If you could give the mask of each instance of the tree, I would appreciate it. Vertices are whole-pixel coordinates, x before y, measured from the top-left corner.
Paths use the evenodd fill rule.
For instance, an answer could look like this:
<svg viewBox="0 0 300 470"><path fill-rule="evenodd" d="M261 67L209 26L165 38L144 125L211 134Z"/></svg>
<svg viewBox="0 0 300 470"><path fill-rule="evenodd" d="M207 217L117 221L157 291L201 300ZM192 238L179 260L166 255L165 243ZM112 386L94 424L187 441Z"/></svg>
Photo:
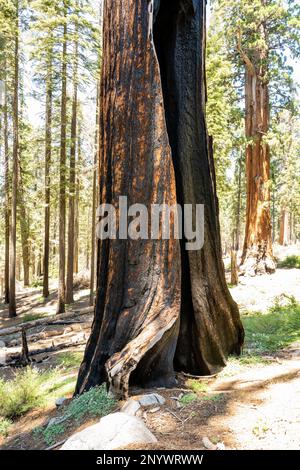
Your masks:
<svg viewBox="0 0 300 470"><path fill-rule="evenodd" d="M245 91L245 135L247 140L246 151L246 171L247 195L246 226L241 271L253 275L266 272L270 273L274 272L275 268L272 245L272 231L270 207L270 188L271 184L270 173L270 148L268 140L271 107L276 106L280 100L286 103L287 99L286 91L290 84L290 80L286 63L287 49L298 55L299 49L299 5L292 0L286 3L279 0L253 0L245 1L221 0L215 3L222 8L223 16L231 54L235 54L236 61L240 61L244 75L243 80Z"/></svg>
<svg viewBox="0 0 300 470"><path fill-rule="evenodd" d="M126 395L130 384L145 386L166 386L175 384L174 369L200 375L214 373L224 366L228 353L239 353L243 342L243 331L237 307L231 297L226 284L222 259L213 158L209 152L204 110L205 104L204 68L205 2L201 0L152 2L121 0L106 0L104 7L104 41L100 103L100 201L117 205L119 196L128 195L128 205L142 201L150 209L151 204L205 204L205 236L204 249L197 251L186 251L185 240L180 244L173 236L168 240L100 240L98 250L96 310L92 331L80 370L76 390L77 394L107 380L113 390Z"/></svg>
<svg viewBox="0 0 300 470"><path fill-rule="evenodd" d="M68 237L67 273L66 294L66 303L69 304L73 303L73 284L74 262L74 247L75 225L75 209L76 181L76 153L77 131L77 117L78 95L78 54L79 50L78 37L78 1L75 8L75 22L74 41L73 45L74 49L73 78L73 92L72 107L71 130L70 170L69 171L69 214Z"/></svg>
<svg viewBox="0 0 300 470"><path fill-rule="evenodd" d="M62 55L61 84L61 129L60 152L60 170L59 193L59 280L58 293L57 314L65 313L65 248L66 226L66 171L67 121L67 42L68 28L67 30L68 7L68 0L63 0L63 37L62 42L63 46Z"/></svg>
<svg viewBox="0 0 300 470"><path fill-rule="evenodd" d="M10 242L9 273L9 317L12 318L17 315L16 310L16 240L17 218L17 194L18 190L19 142L19 0L16 0L15 5L15 14L14 51L14 67L13 90L13 154L12 177L12 191L11 214Z"/></svg>

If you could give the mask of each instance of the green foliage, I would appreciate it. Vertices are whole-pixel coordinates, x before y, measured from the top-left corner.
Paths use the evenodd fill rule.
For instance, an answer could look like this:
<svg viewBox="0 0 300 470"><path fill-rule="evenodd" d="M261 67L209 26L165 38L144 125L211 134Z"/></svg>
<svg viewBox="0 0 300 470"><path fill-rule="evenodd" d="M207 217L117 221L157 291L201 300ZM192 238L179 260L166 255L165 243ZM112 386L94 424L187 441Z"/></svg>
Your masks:
<svg viewBox="0 0 300 470"><path fill-rule="evenodd" d="M13 419L22 415L35 408L42 406L45 401L45 395L46 391L43 386L45 381L46 376L49 380L50 373L41 373L33 368L29 367L23 370L16 372L13 380L8 381L0 380L0 416L4 418L9 418Z"/></svg>
<svg viewBox="0 0 300 470"><path fill-rule="evenodd" d="M199 393L206 393L208 390L208 386L207 382L204 382L199 380L191 379L192 380L188 380L186 384L188 388L192 389L194 392Z"/></svg>
<svg viewBox="0 0 300 470"><path fill-rule="evenodd" d="M74 398L68 406L66 411L65 416L69 419L75 420L76 422L80 423L84 417L100 417L109 414L116 404L116 400L111 396L107 393L105 384L100 387L96 387L85 393L79 396Z"/></svg>
<svg viewBox="0 0 300 470"><path fill-rule="evenodd" d="M184 406L188 405L193 402L197 400L198 399L198 395L195 393L189 393L189 394L182 395L184 396L180 399L180 404L184 405Z"/></svg>
<svg viewBox="0 0 300 470"><path fill-rule="evenodd" d="M88 419L101 417L110 413L116 405L116 400L107 393L105 385L100 387L96 387L80 396L76 397L67 405L63 418L64 422L55 424L49 425L44 428L37 428L35 431L36 438L42 436L44 440L49 446L54 443L55 443L59 436L63 434L69 428L75 425L79 425Z"/></svg>
<svg viewBox="0 0 300 470"><path fill-rule="evenodd" d="M245 349L256 354L268 352L274 352L286 347L295 341L300 340L300 305L291 300L287 306L281 306L275 305L266 315L258 314L253 314L243 317L243 323L245 328L246 336Z"/></svg>
<svg viewBox="0 0 300 470"><path fill-rule="evenodd" d="M294 255L293 255L286 257L286 258L278 263L278 267L281 268L285 268L289 269L294 268L300 269L300 256Z"/></svg>
<svg viewBox="0 0 300 470"><path fill-rule="evenodd" d="M57 440L58 437L64 433L66 429L64 424L62 423L60 424L54 424L50 426L48 426L43 430L42 431L42 436L46 444L49 446L53 445Z"/></svg>
<svg viewBox="0 0 300 470"><path fill-rule="evenodd" d="M1 418L0 416L0 436L4 437L5 439L9 434L9 430L12 424L12 421L5 418Z"/></svg>

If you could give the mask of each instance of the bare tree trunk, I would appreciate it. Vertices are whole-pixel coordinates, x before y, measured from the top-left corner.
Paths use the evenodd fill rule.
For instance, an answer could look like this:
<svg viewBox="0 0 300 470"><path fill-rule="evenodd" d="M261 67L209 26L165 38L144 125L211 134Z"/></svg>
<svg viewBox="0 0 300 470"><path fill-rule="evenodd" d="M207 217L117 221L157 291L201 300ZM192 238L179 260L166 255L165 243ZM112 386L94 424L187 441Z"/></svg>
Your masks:
<svg viewBox="0 0 300 470"><path fill-rule="evenodd" d="M19 203L20 211L20 218L19 218L21 233L22 254L23 264L23 282L25 287L28 287L30 284L30 260L29 237L29 223L26 209L23 194L23 189L21 184L20 193L19 191L20 197L20 205Z"/></svg>
<svg viewBox="0 0 300 470"><path fill-rule="evenodd" d="M12 179L12 192L11 215L10 246L9 280L9 317L11 318L16 317L17 313L16 312L16 236L17 214L17 203L18 181L18 169L19 147L19 68L19 0L16 0L16 21L14 55L14 75L13 88L14 86L13 95L13 156Z"/></svg>
<svg viewBox="0 0 300 470"><path fill-rule="evenodd" d="M279 244L283 246L287 246L289 244L290 238L290 234L289 223L290 219L289 217L289 213L286 209L282 209L280 217L280 229L279 240Z"/></svg>
<svg viewBox="0 0 300 470"><path fill-rule="evenodd" d="M65 21L63 32L63 42L62 65L62 79L61 102L61 131L60 154L60 180L59 187L60 185L59 206L59 280L58 295L57 314L65 313L65 259L66 215L66 138L67 116L67 21ZM65 20L67 20L67 5L65 0L64 2L65 16Z"/></svg>
<svg viewBox="0 0 300 470"><path fill-rule="evenodd" d="M74 302L73 295L74 252L75 219L75 203L76 181L76 153L77 131L77 106L78 84L78 23L76 19L75 31L74 54L73 88L72 114L71 131L71 141L70 164L69 187L69 213L68 236L68 247L67 270L66 297L66 303L70 304Z"/></svg>
<svg viewBox="0 0 300 470"><path fill-rule="evenodd" d="M94 302L95 271L95 267L96 255L96 221L97 199L97 174L98 154L99 150L98 146L99 126L99 110L100 88L100 82L98 82L97 87L96 112L96 120L95 143L94 168L93 169L93 194L92 217L92 225L91 248L91 260L90 283L90 296L89 305L92 306Z"/></svg>
<svg viewBox="0 0 300 470"><path fill-rule="evenodd" d="M8 304L9 302L9 252L10 230L10 195L9 172L9 154L8 131L8 96L7 75L5 81L5 93L4 116L4 139L5 169L4 177L5 179L4 186L5 184L5 266L4 285L5 303ZM5 70L6 68L6 59L5 61Z"/></svg>
<svg viewBox="0 0 300 470"><path fill-rule="evenodd" d="M50 217L51 189L50 187L51 183L50 170L51 166L52 146L52 101L53 95L52 90L53 82L52 55L53 51L51 47L48 53L47 75L46 80L46 109L45 132L45 203L44 226L44 245L43 268L43 297L46 298L49 296L49 265L50 243Z"/></svg>
<svg viewBox="0 0 300 470"><path fill-rule="evenodd" d="M209 152L204 112L206 92L204 84L205 30L205 0L154 1L106 0L104 6L104 42L100 106L100 202L118 206L120 196L128 196L128 206L143 202L151 213L151 204L205 204L205 240L203 250L186 251L185 240L181 244L172 236L167 240L125 240L119 237L115 240L101 240L98 247L97 280L97 295L94 322L77 383L76 394L106 381L115 392L126 395L130 385L149 386L170 386L176 384L174 370L198 375L215 373L224 366L229 353L239 353L243 339L243 331L237 307L231 297L226 284L222 259L213 159Z"/></svg>

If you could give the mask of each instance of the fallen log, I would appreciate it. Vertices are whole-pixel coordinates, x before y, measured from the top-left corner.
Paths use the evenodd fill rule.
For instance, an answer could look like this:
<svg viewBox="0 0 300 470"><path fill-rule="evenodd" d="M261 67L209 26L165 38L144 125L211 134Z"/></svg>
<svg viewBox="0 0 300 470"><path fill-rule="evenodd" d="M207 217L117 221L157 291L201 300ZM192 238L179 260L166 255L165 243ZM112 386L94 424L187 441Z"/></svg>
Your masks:
<svg viewBox="0 0 300 470"><path fill-rule="evenodd" d="M32 321L19 324L11 327L0 329L0 337L6 336L21 332L24 327L25 331L36 327L44 325L53 324L54 322L63 321L71 318L80 316L87 315L94 312L94 307L89 307L84 309L76 311L66 313L59 316L59 320L57 319L57 315L53 315L48 317Z"/></svg>
<svg viewBox="0 0 300 470"><path fill-rule="evenodd" d="M29 351L28 356L29 357L37 356L37 355L55 352L73 347L82 346L86 345L86 339L85 341L71 342L65 343L61 343L57 345L45 348L34 350ZM2 367L0 364L0 368L10 366L21 366L23 365L22 360L22 354L18 353L14 353L10 355L8 355L6 363Z"/></svg>

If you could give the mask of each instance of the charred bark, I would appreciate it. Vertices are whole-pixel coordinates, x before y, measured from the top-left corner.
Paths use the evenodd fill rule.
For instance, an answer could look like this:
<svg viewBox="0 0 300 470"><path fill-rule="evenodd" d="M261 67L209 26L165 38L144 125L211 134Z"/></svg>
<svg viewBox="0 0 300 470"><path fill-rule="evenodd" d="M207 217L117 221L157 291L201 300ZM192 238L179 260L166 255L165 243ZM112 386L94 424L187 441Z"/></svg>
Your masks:
<svg viewBox="0 0 300 470"><path fill-rule="evenodd" d="M213 374L225 365L228 353L239 353L243 340L243 331L237 307L231 297L226 285L222 260L213 159L209 151L204 112L205 106L205 2L201 0L154 1L106 0L104 7L104 42L100 105L100 201L118 206L119 196L127 195L129 205L136 203L146 204L150 213L150 204L205 204L205 242L202 251L186 251L184 239L181 244L172 237L168 240L107 240L99 242L97 267L98 281L94 322L77 383L76 394L105 381L118 393L127 395L129 385L152 386L171 386L175 384L175 370L196 374Z"/></svg>

